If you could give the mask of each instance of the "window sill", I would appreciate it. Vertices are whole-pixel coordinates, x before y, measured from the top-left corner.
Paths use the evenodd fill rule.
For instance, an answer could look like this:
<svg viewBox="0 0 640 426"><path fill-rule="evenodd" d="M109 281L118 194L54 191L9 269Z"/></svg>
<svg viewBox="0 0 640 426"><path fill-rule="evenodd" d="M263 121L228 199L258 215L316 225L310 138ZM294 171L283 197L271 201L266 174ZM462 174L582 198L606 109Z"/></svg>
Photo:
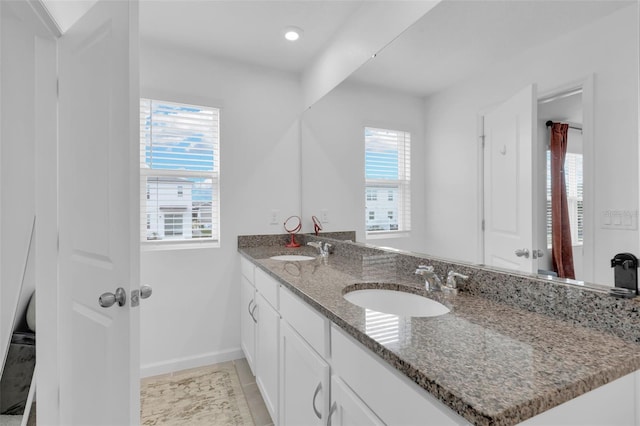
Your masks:
<svg viewBox="0 0 640 426"><path fill-rule="evenodd" d="M408 238L410 235L410 231L383 231L379 232L370 232L366 233L366 239L369 240L385 239L402 238Z"/></svg>
<svg viewBox="0 0 640 426"><path fill-rule="evenodd" d="M148 241L142 241L140 244L141 251L145 252L148 251L156 251L179 250L207 249L220 247L220 241L209 240L207 241L168 241L160 242L156 241L152 242Z"/></svg>

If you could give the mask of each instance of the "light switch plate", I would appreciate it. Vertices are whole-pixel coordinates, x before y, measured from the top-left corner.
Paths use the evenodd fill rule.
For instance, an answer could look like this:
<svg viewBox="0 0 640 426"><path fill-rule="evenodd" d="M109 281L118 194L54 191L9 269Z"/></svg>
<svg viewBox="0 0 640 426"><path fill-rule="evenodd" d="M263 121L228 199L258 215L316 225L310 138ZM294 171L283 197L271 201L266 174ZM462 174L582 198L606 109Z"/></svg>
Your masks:
<svg viewBox="0 0 640 426"><path fill-rule="evenodd" d="M604 229L629 230L637 230L638 214L638 210L616 210L612 209L610 210L601 211L601 228Z"/></svg>

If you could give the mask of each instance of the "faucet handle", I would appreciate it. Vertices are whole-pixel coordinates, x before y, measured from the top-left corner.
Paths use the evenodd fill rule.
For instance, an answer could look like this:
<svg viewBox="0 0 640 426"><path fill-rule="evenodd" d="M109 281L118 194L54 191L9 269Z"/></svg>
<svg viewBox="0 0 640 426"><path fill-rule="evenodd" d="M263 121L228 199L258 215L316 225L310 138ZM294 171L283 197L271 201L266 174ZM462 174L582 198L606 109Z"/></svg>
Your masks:
<svg viewBox="0 0 640 426"><path fill-rule="evenodd" d="M318 248L322 247L321 246L321 242L311 241L312 242L308 242L307 245L310 246Z"/></svg>
<svg viewBox="0 0 640 426"><path fill-rule="evenodd" d="M464 280L468 279L469 277L470 276L466 275L451 270L450 272L449 270L447 277L446 286L452 289L456 289L457 287L457 283L456 279L458 278Z"/></svg>
<svg viewBox="0 0 640 426"><path fill-rule="evenodd" d="M421 265L419 265L415 271L415 275L429 275L434 274L434 270L433 266Z"/></svg>

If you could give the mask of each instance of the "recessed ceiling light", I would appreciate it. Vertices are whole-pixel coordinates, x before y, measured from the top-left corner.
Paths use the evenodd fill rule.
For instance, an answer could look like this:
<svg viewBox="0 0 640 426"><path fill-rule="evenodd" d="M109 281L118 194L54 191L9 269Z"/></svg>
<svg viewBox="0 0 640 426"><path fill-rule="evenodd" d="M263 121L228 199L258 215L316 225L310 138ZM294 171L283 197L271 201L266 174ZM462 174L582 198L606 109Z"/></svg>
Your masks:
<svg viewBox="0 0 640 426"><path fill-rule="evenodd" d="M284 38L290 41L295 41L301 38L302 34L303 34L303 30L297 27L286 27L284 31Z"/></svg>

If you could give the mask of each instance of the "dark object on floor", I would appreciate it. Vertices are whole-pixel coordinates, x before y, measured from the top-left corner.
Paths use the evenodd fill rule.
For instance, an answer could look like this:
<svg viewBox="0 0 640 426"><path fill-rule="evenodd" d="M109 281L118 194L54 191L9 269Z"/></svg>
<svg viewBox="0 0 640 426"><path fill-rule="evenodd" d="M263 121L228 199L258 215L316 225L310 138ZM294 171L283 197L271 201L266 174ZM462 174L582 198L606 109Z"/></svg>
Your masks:
<svg viewBox="0 0 640 426"><path fill-rule="evenodd" d="M35 366L36 349L35 344L35 334L31 332L14 332L8 352L4 370L0 382L0 414L18 415L24 414L26 404Z"/></svg>

